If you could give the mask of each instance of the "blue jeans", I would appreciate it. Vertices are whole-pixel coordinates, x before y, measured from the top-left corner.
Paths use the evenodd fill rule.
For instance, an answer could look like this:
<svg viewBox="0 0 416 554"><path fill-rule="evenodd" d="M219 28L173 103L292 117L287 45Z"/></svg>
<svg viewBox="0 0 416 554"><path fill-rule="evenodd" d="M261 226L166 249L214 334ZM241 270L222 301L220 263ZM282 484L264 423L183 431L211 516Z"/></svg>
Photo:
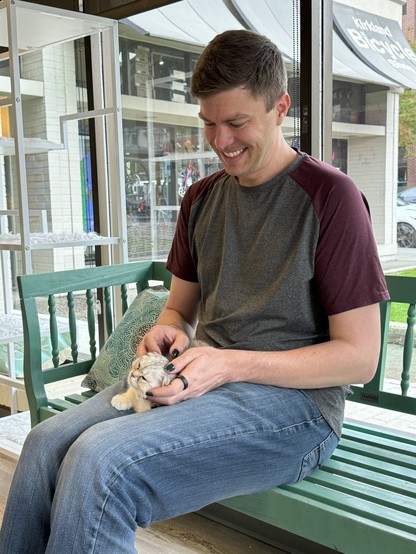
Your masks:
<svg viewBox="0 0 416 554"><path fill-rule="evenodd" d="M159 407L143 413L119 412L110 405L110 398L121 390L122 384L118 383L78 407L66 411L36 426L28 435L12 483L0 537L0 554L93 554L135 553L134 543L137 526L145 527L155 521L195 511L217 500L262 490L300 480L329 458L339 441L313 402L300 391L240 382L227 384L202 396L168 407Z"/></svg>

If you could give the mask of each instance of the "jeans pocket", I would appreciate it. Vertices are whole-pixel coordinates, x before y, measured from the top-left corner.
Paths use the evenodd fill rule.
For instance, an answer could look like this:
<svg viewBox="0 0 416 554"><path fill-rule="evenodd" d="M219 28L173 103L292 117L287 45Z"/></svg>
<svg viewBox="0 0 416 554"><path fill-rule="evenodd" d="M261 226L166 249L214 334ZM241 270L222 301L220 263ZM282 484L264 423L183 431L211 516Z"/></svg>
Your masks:
<svg viewBox="0 0 416 554"><path fill-rule="evenodd" d="M338 441L336 434L332 431L324 440L304 456L300 469L299 477L296 482L300 481L306 477L328 460L334 451Z"/></svg>

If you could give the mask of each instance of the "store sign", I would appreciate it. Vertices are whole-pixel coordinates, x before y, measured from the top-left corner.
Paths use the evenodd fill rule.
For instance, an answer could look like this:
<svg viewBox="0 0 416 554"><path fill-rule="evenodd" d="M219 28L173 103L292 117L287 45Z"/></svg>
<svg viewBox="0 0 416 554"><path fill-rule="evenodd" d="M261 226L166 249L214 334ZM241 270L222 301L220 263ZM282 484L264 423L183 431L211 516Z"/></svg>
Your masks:
<svg viewBox="0 0 416 554"><path fill-rule="evenodd" d="M407 88L416 89L416 54L409 45L399 25L396 21L340 4L334 2L334 21L336 29L354 52L370 67L377 72Z"/></svg>

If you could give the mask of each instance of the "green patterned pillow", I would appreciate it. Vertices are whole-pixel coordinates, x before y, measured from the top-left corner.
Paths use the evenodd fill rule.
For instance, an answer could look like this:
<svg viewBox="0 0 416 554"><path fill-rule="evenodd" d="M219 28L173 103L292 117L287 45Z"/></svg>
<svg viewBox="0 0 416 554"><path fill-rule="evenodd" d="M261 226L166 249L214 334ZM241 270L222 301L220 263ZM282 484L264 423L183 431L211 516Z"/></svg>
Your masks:
<svg viewBox="0 0 416 554"><path fill-rule="evenodd" d="M136 349L143 336L155 323L166 303L169 291L161 285L144 290L137 295L104 345L98 356L81 385L98 392L119 381L129 372L131 364L136 356Z"/></svg>

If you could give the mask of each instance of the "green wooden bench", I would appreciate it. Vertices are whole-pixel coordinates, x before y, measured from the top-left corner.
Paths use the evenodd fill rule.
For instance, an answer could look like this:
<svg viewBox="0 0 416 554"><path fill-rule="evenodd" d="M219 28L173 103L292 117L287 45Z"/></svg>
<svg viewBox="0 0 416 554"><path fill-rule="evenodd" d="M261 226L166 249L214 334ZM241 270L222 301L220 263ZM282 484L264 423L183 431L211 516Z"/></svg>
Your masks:
<svg viewBox="0 0 416 554"><path fill-rule="evenodd" d="M416 551L416 436L346 420L340 443L330 460L322 467L300 483L285 486L260 493L232 498L205 508L200 513L290 552L309 552L314 554L334 551L355 554L409 554ZM116 266L91 268L40 275L22 276L18 278L24 327L25 351L25 382L33 425L57 412L82 401L89 395L67 395L65 400L48 399L44 384L86 373L94 362L96 349L94 295L101 293L106 334L111 334L114 320L114 286L120 299L122 313L127 307L127 285L133 282L138 292L146 287L149 279L161 280L169 288L170 276L161 262L140 262ZM416 415L416 398L409 396L410 369L414 343L413 329L415 321L416 279L406 277L386 276L392 301L407 304L408 322L405 332L401 393L395 394L383 390L391 306L390 301L380 304L382 332L382 342L377 373L373 380L363 387L354 386L351 401ZM83 291L87 305L91 348L88 359L77 360L77 341L73 343L71 361L59 366L56 348L56 298L67 297L69 328L75 338L76 316L73 306L75 291ZM47 298L51 317L51 340L56 368L41 371L40 334L38 322L38 297Z"/></svg>
<svg viewBox="0 0 416 554"><path fill-rule="evenodd" d="M17 278L23 321L24 345L24 381L30 412L32 426L63 410L77 405L95 393L87 390L82 394L67 394L64 399L47 397L45 385L87 374L97 356L99 338L97 331L99 313L101 313L101 342L111 334L116 323L128 308L129 290L133 286L133 295L148 287L150 281L159 281L169 288L172 275L165 269L165 264L160 262L145 261L111 266L104 266L43 274L19 276ZM54 367L42 371L39 313L45 313L45 304L49 313L50 325L51 357ZM58 313L57 307L63 300L65 305L64 312L67 319L71 342L71 352L64 364L59 365ZM79 352L79 336L77 314L84 310L88 333L89 352ZM76 305L80 302L85 305L85 310Z"/></svg>

